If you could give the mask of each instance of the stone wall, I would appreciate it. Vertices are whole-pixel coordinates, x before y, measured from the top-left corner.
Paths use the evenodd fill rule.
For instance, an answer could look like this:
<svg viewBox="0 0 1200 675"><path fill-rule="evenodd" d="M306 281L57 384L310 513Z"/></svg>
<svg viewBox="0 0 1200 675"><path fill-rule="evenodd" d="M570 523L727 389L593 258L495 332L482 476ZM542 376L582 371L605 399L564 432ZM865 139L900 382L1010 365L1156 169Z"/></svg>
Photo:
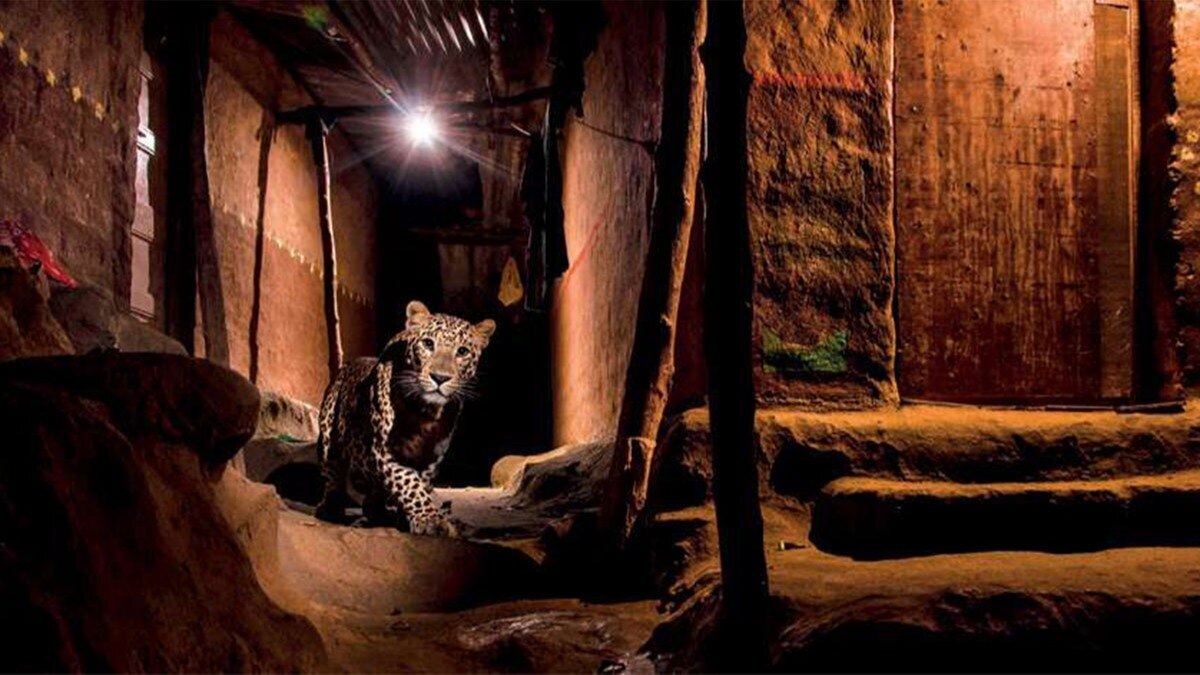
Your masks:
<svg viewBox="0 0 1200 675"><path fill-rule="evenodd" d="M129 228L134 214L135 143L139 84L138 65L142 49L142 5L138 3L90 3L50 0L40 2L0 1L0 219L18 219L37 233L76 278L110 290L127 305L130 278Z"/></svg>
<svg viewBox="0 0 1200 675"><path fill-rule="evenodd" d="M747 45L745 62L752 79L747 118L749 146L748 205L755 273L755 326L757 391L764 402L851 406L872 405L898 400L894 374L895 331L892 311L894 243L892 216L892 6L877 0L756 0L746 3Z"/></svg>
<svg viewBox="0 0 1200 675"><path fill-rule="evenodd" d="M206 102L209 180L220 255L232 368L249 376L254 346L252 327L256 283L260 291L257 332L257 385L317 404L327 382L327 349L324 324L322 264L314 163L303 126L278 126L271 142L265 174L265 206L260 224L262 135L265 111L290 109L310 102L276 59L229 16L222 13L212 25L211 63ZM343 348L347 358L376 353L375 322L375 240L377 197L375 185L364 167L351 161L355 152L336 130L330 137L333 215L339 277L338 293ZM255 278L255 249L261 226L262 240L261 277Z"/></svg>

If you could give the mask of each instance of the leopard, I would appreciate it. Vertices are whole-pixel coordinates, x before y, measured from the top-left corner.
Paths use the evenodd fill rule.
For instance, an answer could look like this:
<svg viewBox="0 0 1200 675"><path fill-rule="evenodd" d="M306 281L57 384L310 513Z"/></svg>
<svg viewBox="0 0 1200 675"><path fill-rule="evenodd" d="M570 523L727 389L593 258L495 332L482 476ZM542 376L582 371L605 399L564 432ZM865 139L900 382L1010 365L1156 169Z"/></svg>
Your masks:
<svg viewBox="0 0 1200 675"><path fill-rule="evenodd" d="M465 401L476 396L480 359L497 327L491 318L475 323L447 314L433 313L418 299L406 305L404 328L387 342L379 356L358 358L346 363L327 387L319 410L317 451L324 487L314 515L327 522L346 523L346 510L351 504L348 487L362 495L363 524L391 526L412 534L459 537L463 526L452 518L445 507L435 506L433 481L449 447Z"/></svg>

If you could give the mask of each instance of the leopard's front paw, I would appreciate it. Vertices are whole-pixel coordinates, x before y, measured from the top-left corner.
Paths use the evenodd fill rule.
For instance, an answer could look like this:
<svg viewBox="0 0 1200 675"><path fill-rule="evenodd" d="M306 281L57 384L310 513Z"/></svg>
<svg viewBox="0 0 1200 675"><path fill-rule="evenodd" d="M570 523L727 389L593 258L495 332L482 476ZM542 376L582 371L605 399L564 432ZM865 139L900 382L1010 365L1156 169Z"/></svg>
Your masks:
<svg viewBox="0 0 1200 675"><path fill-rule="evenodd" d="M455 519L441 514L427 518L418 520L410 523L410 531L414 534L458 538L462 538L462 524Z"/></svg>
<svg viewBox="0 0 1200 675"><path fill-rule="evenodd" d="M464 536L462 523L456 519L449 517L445 517L440 526L442 536L453 538L463 538Z"/></svg>

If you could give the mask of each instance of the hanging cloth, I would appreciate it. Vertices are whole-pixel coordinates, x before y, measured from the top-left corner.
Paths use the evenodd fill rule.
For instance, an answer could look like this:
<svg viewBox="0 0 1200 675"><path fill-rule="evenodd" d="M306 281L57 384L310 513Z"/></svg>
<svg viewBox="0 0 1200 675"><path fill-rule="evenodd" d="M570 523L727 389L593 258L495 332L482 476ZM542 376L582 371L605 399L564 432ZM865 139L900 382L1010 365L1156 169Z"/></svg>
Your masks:
<svg viewBox="0 0 1200 675"><path fill-rule="evenodd" d="M547 242L545 212L545 174L544 147L541 135L536 133L529 139L521 185L520 194L529 228L529 240L526 253L526 263L528 291L525 295L525 308L534 311L544 311L549 281L547 272L546 247Z"/></svg>

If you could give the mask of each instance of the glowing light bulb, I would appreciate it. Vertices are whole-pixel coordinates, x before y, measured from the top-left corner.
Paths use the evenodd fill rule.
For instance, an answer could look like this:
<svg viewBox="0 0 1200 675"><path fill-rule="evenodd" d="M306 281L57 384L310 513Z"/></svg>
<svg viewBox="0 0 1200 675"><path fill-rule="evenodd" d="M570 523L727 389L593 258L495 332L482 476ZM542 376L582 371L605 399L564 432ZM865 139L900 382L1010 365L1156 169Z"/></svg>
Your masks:
<svg viewBox="0 0 1200 675"><path fill-rule="evenodd" d="M425 111L417 111L407 116L405 120L405 129L411 141L416 145L430 145L439 137L438 125L431 115Z"/></svg>

